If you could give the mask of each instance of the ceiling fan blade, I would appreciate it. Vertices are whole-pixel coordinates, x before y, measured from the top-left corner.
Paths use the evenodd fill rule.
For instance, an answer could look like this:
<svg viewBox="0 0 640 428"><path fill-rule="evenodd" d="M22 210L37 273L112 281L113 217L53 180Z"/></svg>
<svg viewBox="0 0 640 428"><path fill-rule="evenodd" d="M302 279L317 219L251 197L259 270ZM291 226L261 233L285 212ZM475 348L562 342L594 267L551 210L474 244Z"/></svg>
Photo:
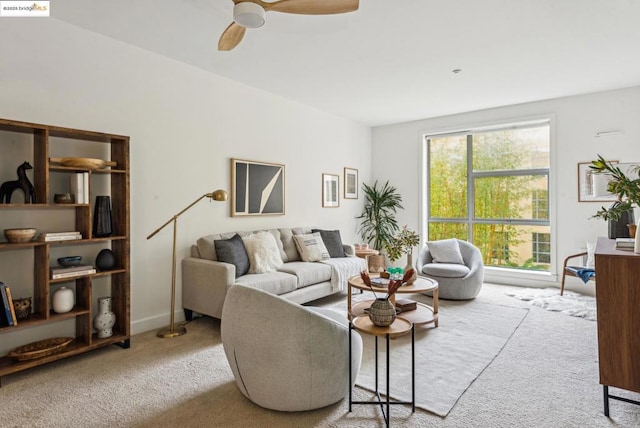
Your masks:
<svg viewBox="0 0 640 428"><path fill-rule="evenodd" d="M220 38L218 44L218 51L229 51L236 47L242 40L245 34L246 28L239 25L233 21L227 28L223 33Z"/></svg>
<svg viewBox="0 0 640 428"><path fill-rule="evenodd" d="M269 3L258 0L254 2L259 4L267 11L271 11L295 14L317 15L336 14L351 12L357 10L359 6L359 0L281 0L273 3Z"/></svg>

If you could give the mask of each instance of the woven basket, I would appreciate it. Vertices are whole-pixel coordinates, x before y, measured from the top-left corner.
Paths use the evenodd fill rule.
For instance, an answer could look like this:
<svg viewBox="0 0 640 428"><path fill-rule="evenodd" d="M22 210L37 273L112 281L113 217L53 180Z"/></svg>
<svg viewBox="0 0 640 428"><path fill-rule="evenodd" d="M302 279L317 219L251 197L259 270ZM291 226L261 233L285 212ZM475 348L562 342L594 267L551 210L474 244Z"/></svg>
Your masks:
<svg viewBox="0 0 640 428"><path fill-rule="evenodd" d="M30 360L44 357L56 353L61 352L75 339L71 337L62 337L60 338L52 338L34 342L17 348L8 353L7 357L20 361Z"/></svg>

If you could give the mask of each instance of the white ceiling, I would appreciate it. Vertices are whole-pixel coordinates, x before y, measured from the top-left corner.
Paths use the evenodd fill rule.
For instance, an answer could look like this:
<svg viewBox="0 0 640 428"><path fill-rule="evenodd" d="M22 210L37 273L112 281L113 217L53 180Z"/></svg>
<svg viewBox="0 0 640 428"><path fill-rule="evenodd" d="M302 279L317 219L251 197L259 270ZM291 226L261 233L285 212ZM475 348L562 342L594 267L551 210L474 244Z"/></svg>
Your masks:
<svg viewBox="0 0 640 428"><path fill-rule="evenodd" d="M640 0L361 0L359 10L349 14L325 16L304 16L269 12L264 27L248 30L240 45L230 52L217 52L217 39L232 20L232 0L63 0L50 2L52 17L192 65L283 97L372 126L382 125L545 99L640 85Z"/></svg>

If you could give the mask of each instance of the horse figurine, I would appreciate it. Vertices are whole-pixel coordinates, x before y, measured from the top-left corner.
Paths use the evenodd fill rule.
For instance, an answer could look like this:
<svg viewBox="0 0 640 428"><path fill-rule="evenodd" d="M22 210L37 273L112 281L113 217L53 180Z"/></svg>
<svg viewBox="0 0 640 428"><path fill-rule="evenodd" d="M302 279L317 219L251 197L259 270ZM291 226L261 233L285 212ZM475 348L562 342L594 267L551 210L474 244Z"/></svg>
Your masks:
<svg viewBox="0 0 640 428"><path fill-rule="evenodd" d="M35 189L26 174L26 170L34 168L26 161L17 168L18 180L4 182L0 187L0 203L11 203L11 198L14 191L20 189L24 194L24 203L36 203L36 196Z"/></svg>

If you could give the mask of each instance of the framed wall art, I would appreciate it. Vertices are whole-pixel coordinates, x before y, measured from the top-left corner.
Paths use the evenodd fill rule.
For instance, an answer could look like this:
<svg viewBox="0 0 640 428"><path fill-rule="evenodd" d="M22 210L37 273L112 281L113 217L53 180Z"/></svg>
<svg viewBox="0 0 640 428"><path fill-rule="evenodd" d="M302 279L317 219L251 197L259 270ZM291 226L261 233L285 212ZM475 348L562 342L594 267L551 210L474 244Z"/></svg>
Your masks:
<svg viewBox="0 0 640 428"><path fill-rule="evenodd" d="M285 215L285 168L283 164L278 164L237 159L231 159L231 216L279 215Z"/></svg>
<svg viewBox="0 0 640 428"><path fill-rule="evenodd" d="M344 170L344 199L358 199L358 171L357 169L345 167Z"/></svg>
<svg viewBox="0 0 640 428"><path fill-rule="evenodd" d="M322 173L322 207L339 207L339 176L336 174L332 174Z"/></svg>
<svg viewBox="0 0 640 428"><path fill-rule="evenodd" d="M604 202L617 200L617 195L607 193L606 188L608 181L606 175L596 174L593 171L589 166L592 162L582 162L578 164L578 202ZM618 161L609 161L613 164L618 164Z"/></svg>

